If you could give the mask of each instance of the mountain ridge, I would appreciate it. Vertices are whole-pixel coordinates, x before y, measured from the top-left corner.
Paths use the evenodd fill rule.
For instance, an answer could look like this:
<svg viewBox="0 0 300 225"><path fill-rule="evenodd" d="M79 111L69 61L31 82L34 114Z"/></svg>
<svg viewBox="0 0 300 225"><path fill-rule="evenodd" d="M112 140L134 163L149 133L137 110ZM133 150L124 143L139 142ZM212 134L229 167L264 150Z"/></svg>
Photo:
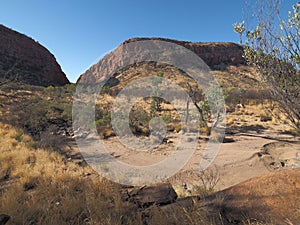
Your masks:
<svg viewBox="0 0 300 225"><path fill-rule="evenodd" d="M154 37L150 38L142 37L135 38L131 38L126 40L122 44L130 43L135 41L150 40L156 40L165 41L177 44L187 48L195 53L205 62L211 67L213 67L221 64L221 63L233 65L244 64L245 62L243 56L243 48L241 45L231 42L195 42L179 40L167 38ZM225 55L224 49L228 50ZM219 58L215 57L219 54Z"/></svg>
<svg viewBox="0 0 300 225"><path fill-rule="evenodd" d="M244 49L241 45L235 43L229 42L196 42L182 41L173 39L154 37L150 38L142 37L128 39L121 43L114 51L129 43L138 41L157 40L169 42L177 44L182 46L192 51L197 55L213 70L222 70L230 65L238 66L239 65L245 65L245 61L243 57L243 53ZM91 83L97 82L97 83L101 82L106 79L98 74L101 60L92 66L78 78L77 83L80 81L82 82ZM112 58L110 63L114 65L113 58Z"/></svg>

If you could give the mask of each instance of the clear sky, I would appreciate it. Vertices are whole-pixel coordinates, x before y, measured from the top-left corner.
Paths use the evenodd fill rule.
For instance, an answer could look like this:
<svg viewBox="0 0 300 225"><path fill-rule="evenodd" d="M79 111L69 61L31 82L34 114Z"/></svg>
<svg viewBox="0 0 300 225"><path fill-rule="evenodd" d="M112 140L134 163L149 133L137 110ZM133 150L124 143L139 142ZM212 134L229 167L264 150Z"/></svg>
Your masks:
<svg viewBox="0 0 300 225"><path fill-rule="evenodd" d="M49 49L54 55L71 82L75 82L80 75L105 54L115 48L125 40L134 37L166 37L181 40L206 42L221 41L239 42L239 36L233 32L232 23L242 21L244 0L169 0L130 0L126 1L108 0L104 1L98 0L48 0L1 0L0 5L0 23L8 27L31 37Z"/></svg>

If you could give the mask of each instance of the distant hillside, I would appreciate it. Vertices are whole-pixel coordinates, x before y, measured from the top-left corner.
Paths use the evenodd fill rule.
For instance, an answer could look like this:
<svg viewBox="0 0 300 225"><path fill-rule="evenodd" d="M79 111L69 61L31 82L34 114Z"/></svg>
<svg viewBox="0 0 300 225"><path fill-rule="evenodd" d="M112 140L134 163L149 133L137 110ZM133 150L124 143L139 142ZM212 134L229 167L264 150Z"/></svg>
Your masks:
<svg viewBox="0 0 300 225"><path fill-rule="evenodd" d="M66 76L61 69L54 56L44 47L37 42L25 35L21 34L2 25L0 25L0 78L8 79L33 85L45 86L54 85L62 85L70 83Z"/></svg>
<svg viewBox="0 0 300 225"><path fill-rule="evenodd" d="M219 69L220 66L224 64L227 65L235 65L244 64L244 58L242 57L243 51L243 47L237 44L229 42L190 42L164 38L134 38L126 40L123 44L137 41L146 40L156 40L165 41L177 44L185 47L190 50L194 52L209 66L213 69Z"/></svg>
<svg viewBox="0 0 300 225"><path fill-rule="evenodd" d="M116 50L120 48L126 44L137 41L152 40L157 40L169 42L177 44L183 46L197 54L212 70L224 70L229 66L233 66L244 65L245 63L243 56L243 46L234 43L224 42L191 42L181 41L163 38L132 38L122 43ZM100 82L105 79L99 72L100 61L88 69L85 73L81 75L77 82L79 81L89 83ZM116 59L111 58L109 63L112 65L114 64Z"/></svg>

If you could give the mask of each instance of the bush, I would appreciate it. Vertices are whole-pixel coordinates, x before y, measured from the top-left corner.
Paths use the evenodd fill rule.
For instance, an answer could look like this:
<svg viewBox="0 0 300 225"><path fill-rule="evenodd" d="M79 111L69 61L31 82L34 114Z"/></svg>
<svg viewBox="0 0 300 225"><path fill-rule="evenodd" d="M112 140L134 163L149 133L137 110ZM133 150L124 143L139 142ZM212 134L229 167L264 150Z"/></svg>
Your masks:
<svg viewBox="0 0 300 225"><path fill-rule="evenodd" d="M268 89L273 100L279 104L281 112L288 120L290 124L300 132L300 103L299 99L300 87L300 72L299 74L300 60L299 44L300 34L299 30L300 24L300 19L299 15L300 7L300 3L292 5L292 9L288 14L288 21L282 19L280 10L281 6L279 0L270 0L266 1L258 1L252 5L257 8L251 13L256 19L255 24L247 23L243 22L239 24L234 23L234 30L240 35L241 43L244 36L246 38L244 52L244 56L248 64L255 67L259 73L261 77L263 88Z"/></svg>

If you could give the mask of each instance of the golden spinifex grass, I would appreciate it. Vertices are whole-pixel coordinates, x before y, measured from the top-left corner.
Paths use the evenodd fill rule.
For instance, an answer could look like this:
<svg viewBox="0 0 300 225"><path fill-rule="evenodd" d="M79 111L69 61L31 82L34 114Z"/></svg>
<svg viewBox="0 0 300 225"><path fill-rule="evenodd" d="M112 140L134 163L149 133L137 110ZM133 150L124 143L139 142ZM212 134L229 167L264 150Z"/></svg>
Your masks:
<svg viewBox="0 0 300 225"><path fill-rule="evenodd" d="M32 147L34 144L30 137L24 134L20 135L19 131L6 124L0 123L0 182L1 191L0 198L0 212L10 215L12 224L82 224L87 221L90 224L116 224L120 223L121 215L126 214L122 209L127 210L126 203L121 202L119 194L119 186L99 177L88 167L81 167L71 162L69 162L58 153L43 149L36 149Z"/></svg>

